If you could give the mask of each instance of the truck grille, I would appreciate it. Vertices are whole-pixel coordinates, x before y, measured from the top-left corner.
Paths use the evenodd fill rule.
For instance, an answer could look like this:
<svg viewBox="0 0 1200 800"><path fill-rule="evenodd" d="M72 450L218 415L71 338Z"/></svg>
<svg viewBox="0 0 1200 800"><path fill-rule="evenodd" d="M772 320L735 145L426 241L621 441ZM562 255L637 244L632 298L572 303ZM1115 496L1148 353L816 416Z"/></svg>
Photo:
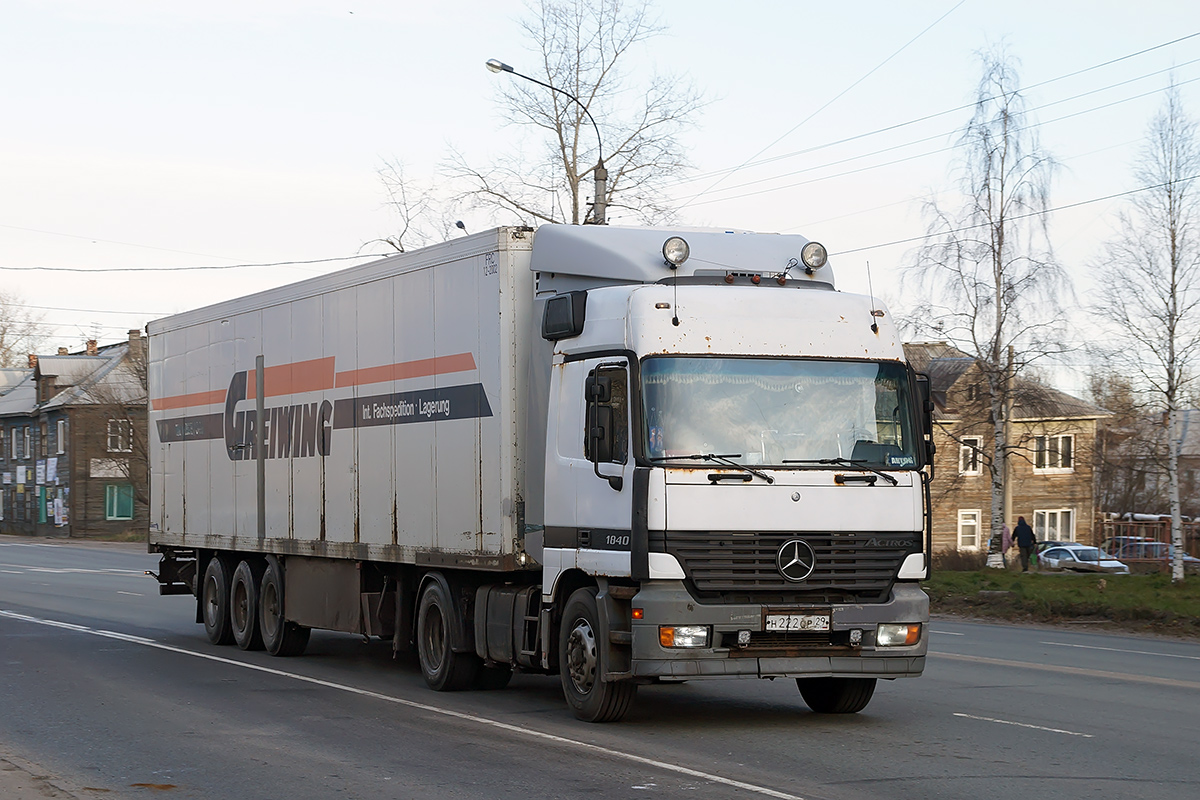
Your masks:
<svg viewBox="0 0 1200 800"><path fill-rule="evenodd" d="M668 531L650 533L650 550L673 554L683 567L692 594L701 602L744 603L881 602L887 599L899 568L906 555L921 551L918 533L769 532L755 533ZM776 556L781 545L791 539L801 539L811 546L816 556L815 570L806 580L794 583L785 579L776 568Z"/></svg>

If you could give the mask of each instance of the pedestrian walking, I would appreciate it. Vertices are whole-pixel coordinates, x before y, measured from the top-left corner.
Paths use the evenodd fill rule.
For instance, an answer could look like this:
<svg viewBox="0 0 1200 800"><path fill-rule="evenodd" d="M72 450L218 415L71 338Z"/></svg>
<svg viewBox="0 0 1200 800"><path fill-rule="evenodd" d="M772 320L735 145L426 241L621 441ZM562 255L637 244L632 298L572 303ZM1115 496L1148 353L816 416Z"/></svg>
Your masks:
<svg viewBox="0 0 1200 800"><path fill-rule="evenodd" d="M1013 538L1019 549L1022 572L1028 572L1030 560L1036 545L1036 538L1032 528L1028 525L1023 516L1020 516L1013 533Z"/></svg>

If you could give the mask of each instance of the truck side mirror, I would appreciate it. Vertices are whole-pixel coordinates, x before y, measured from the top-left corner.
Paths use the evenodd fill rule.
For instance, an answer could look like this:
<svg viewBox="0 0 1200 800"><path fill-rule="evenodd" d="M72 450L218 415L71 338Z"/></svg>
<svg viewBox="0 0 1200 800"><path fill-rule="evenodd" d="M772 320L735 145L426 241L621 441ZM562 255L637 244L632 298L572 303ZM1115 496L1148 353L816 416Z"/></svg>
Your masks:
<svg viewBox="0 0 1200 800"><path fill-rule="evenodd" d="M926 463L933 465L936 448L933 437L933 415L934 407L929 376L921 373L914 373L915 382L920 410L921 434L925 445L926 457Z"/></svg>

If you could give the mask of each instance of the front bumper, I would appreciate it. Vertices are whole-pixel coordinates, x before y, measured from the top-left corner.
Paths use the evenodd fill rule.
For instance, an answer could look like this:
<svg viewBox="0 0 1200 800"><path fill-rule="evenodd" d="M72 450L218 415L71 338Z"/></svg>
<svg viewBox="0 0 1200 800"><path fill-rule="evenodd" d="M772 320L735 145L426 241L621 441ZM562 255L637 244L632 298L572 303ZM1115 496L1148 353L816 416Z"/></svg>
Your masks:
<svg viewBox="0 0 1200 800"><path fill-rule="evenodd" d="M830 635L825 641L764 642L740 648L733 644L738 631L762 632L765 606L757 604L735 605L702 605L693 599L681 581L652 581L643 584L631 606L643 609L644 619L632 622L633 674L639 678L769 677L869 677L884 678L917 677L923 672L928 641L928 624L924 624L917 645L877 648L874 639L876 625L883 623L928 623L929 597L914 583L896 583L889 602L865 605L824 605L819 610L831 612ZM659 625L710 625L713 631L710 648L665 648L659 643ZM810 613L816 609L801 606L784 608L772 605L770 610ZM851 646L848 641L851 630L862 631L861 645Z"/></svg>

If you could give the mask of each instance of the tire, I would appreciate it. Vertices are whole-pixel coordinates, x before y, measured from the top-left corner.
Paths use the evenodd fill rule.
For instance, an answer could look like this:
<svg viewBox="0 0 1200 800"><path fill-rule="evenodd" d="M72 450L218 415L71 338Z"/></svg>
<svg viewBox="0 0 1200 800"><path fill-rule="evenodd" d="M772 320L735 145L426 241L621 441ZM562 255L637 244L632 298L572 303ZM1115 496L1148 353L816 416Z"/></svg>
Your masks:
<svg viewBox="0 0 1200 800"><path fill-rule="evenodd" d="M844 678L824 677L822 678L797 678L796 682L803 699L813 712L824 714L842 714L857 713L866 707L873 695L877 680L873 678Z"/></svg>
<svg viewBox="0 0 1200 800"><path fill-rule="evenodd" d="M428 686L436 691L455 691L470 688L480 667L480 659L474 653L457 653L452 650L451 633L456 608L442 582L435 579L427 582L422 590L419 601L416 636L419 662L423 676Z"/></svg>
<svg viewBox="0 0 1200 800"><path fill-rule="evenodd" d="M495 666L482 666L478 671L472 688L484 690L502 690L510 683L514 671L510 665L497 665Z"/></svg>
<svg viewBox="0 0 1200 800"><path fill-rule="evenodd" d="M234 641L241 650L260 650L264 647L258 620L259 591L261 584L262 567L252 566L248 560L243 560L238 565L233 574L230 590L230 620Z"/></svg>
<svg viewBox="0 0 1200 800"><path fill-rule="evenodd" d="M288 657L301 655L307 646L310 635L310 629L289 621L284 616L283 572L278 560L273 557L268 557L265 571L263 575L259 595L259 627L265 649L273 656Z"/></svg>
<svg viewBox="0 0 1200 800"><path fill-rule="evenodd" d="M214 556L210 560L203 576L200 599L203 622L208 639L214 644L221 645L233 644L234 640L230 618L230 592L231 574L227 563L220 556Z"/></svg>
<svg viewBox="0 0 1200 800"><path fill-rule="evenodd" d="M621 720L628 711L636 694L636 683L605 681L600 671L598 608L595 587L577 589L569 598L564 609L559 636L559 660L560 678L567 704L578 719L590 722L609 722Z"/></svg>

